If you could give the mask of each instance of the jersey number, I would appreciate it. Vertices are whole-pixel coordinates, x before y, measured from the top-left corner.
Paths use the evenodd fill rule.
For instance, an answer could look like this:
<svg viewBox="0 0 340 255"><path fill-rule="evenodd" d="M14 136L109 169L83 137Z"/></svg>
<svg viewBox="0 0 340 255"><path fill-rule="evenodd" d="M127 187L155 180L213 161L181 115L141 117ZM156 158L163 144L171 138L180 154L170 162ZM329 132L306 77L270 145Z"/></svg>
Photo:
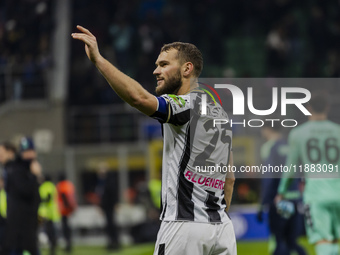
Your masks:
<svg viewBox="0 0 340 255"><path fill-rule="evenodd" d="M322 147L322 143L320 147L320 143L319 140L315 138L312 138L308 140L306 145L307 149L307 156L311 163L316 163L320 162L321 158L322 149L323 149L324 149L326 158L329 163L333 163L333 164L338 162L340 155L340 151L338 146L337 145L337 139L335 138L329 138L324 141L323 148Z"/></svg>
<svg viewBox="0 0 340 255"><path fill-rule="evenodd" d="M209 143L209 145L205 147L204 151L198 155L195 159L194 166L205 166L207 161L210 157L212 153L215 149L217 144L220 132L220 130L215 126L214 128L213 124L213 120L209 120L203 124L204 128L207 133L211 128L214 132L215 132ZM229 149L230 151L231 141L231 137L227 134L227 130L225 127L222 131L221 136L221 142L224 144L228 143L229 145L228 151ZM229 163L230 153L228 153L227 165ZM220 125L223 127L224 125L228 126L225 124Z"/></svg>

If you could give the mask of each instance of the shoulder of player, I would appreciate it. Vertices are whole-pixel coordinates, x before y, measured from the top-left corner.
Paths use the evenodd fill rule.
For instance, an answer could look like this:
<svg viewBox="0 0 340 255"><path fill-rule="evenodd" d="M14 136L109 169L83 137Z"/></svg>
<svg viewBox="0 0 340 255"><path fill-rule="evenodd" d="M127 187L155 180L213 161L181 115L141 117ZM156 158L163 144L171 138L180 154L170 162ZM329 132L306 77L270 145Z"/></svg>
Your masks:
<svg viewBox="0 0 340 255"><path fill-rule="evenodd" d="M160 97L162 97L172 105L178 106L180 108L188 108L186 107L190 105L190 100L191 96L190 94L182 95L169 94L165 94Z"/></svg>
<svg viewBox="0 0 340 255"><path fill-rule="evenodd" d="M340 124L334 122L329 120L327 120L327 124L335 128L335 129L339 129L340 131Z"/></svg>
<svg viewBox="0 0 340 255"><path fill-rule="evenodd" d="M274 144L273 147L278 147L287 145L287 140L284 138L280 138L282 139L278 139Z"/></svg>
<svg viewBox="0 0 340 255"><path fill-rule="evenodd" d="M29 168L30 164L31 164L31 160L25 160L18 156L18 158L17 156L13 162L12 160L12 166L15 168Z"/></svg>
<svg viewBox="0 0 340 255"><path fill-rule="evenodd" d="M304 123L294 128L290 131L289 136L290 138L294 136L298 136L305 132L306 127L310 124L307 122L305 123Z"/></svg>
<svg viewBox="0 0 340 255"><path fill-rule="evenodd" d="M165 98L174 99L179 98L188 99L193 95L192 93L188 93L188 94L181 95L171 94L166 94L160 95Z"/></svg>
<svg viewBox="0 0 340 255"><path fill-rule="evenodd" d="M337 136L339 139L340 135L340 125L337 123L330 121L327 122L330 124L328 124L333 131L334 129L333 134L338 134Z"/></svg>

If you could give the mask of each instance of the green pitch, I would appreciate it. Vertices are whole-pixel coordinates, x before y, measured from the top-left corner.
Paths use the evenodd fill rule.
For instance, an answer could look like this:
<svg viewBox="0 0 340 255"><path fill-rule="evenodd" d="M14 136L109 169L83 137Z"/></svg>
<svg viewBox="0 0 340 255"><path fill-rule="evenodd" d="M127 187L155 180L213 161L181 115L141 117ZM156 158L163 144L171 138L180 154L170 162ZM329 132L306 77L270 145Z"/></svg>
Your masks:
<svg viewBox="0 0 340 255"><path fill-rule="evenodd" d="M260 242L244 242L239 241L237 244L238 255L269 255L267 242L262 241ZM309 255L315 255L313 246L309 244L305 238L300 238L299 242L305 249L306 253ZM291 255L296 255L296 253L292 253Z"/></svg>
<svg viewBox="0 0 340 255"><path fill-rule="evenodd" d="M106 251L103 247L93 246L83 246L75 247L71 255L107 255L105 254L114 255L152 255L154 248L154 244L142 244L144 245L139 245L128 247L123 248L120 252L110 252ZM238 249L238 255L269 255L267 242L262 241L256 242L241 242L241 241L237 243ZM313 248L313 246L309 245L305 239L301 239L300 242L305 248L307 252L307 254L311 255L315 255ZM42 255L48 255L48 252L45 248L42 252ZM67 254L61 251L58 251L57 255Z"/></svg>
<svg viewBox="0 0 340 255"><path fill-rule="evenodd" d="M118 252L111 252L107 251L104 247L96 246L80 246L74 247L72 253L65 253L64 251L60 250L57 251L56 255L64 255L68 254L73 255L122 255L152 255L153 253L154 248L154 244L145 244L141 245L137 245L129 247L125 247L123 248ZM41 255L49 255L49 253L47 249L42 249L42 251Z"/></svg>

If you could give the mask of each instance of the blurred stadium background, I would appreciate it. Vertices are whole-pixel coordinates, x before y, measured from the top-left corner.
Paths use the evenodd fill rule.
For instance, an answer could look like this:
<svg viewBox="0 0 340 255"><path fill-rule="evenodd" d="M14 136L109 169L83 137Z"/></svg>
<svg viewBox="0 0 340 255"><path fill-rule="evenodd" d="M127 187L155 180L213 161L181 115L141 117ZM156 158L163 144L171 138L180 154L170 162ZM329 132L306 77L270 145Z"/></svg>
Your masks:
<svg viewBox="0 0 340 255"><path fill-rule="evenodd" d="M114 93L85 55L83 44L72 40L70 35L78 24L85 26L96 35L102 54L123 71L139 81L150 92L154 92L155 80L152 74L155 60L163 43L175 41L193 42L202 50L205 60L202 77L340 77L340 11L339 0L306 0L302 1L286 0L223 1L213 0L194 1L164 0L95 0L0 0L0 140L18 141L19 137L28 135L34 138L44 172L50 174L56 182L59 171L66 171L68 178L76 185L79 208L72 218L75 240L79 254L97 254L105 243L103 228L104 220L95 203L95 189L98 167L104 161L117 181L116 192L119 202L116 219L120 227L122 243L130 247L118 254L141 254L144 248L149 255L153 249L153 243L134 247L138 241L131 236L131 228L150 222L149 210L142 201L149 180L156 177L161 167L161 132L157 122L142 115L122 102ZM239 179L236 183L232 205L232 214L239 243L239 255L267 254L268 231L265 224L256 223L255 216L261 188L258 179ZM254 165L260 162L258 147L263 143L258 129L251 131L236 130L233 145L236 165ZM259 101L271 92L271 87L264 86L256 92ZM340 87L336 85L328 89L333 98L340 98ZM141 229L142 233L147 233L148 228ZM305 246L310 248L304 239L301 239Z"/></svg>

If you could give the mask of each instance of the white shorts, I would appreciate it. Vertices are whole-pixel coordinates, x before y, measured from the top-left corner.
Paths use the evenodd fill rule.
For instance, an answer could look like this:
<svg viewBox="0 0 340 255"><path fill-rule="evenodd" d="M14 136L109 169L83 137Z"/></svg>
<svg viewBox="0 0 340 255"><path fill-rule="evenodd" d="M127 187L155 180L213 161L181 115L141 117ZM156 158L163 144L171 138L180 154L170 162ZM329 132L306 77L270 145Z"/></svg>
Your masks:
<svg viewBox="0 0 340 255"><path fill-rule="evenodd" d="M205 223L173 221L163 221L159 230L155 247L154 255L237 255L235 234L234 233L234 229L231 221L224 223Z"/></svg>

